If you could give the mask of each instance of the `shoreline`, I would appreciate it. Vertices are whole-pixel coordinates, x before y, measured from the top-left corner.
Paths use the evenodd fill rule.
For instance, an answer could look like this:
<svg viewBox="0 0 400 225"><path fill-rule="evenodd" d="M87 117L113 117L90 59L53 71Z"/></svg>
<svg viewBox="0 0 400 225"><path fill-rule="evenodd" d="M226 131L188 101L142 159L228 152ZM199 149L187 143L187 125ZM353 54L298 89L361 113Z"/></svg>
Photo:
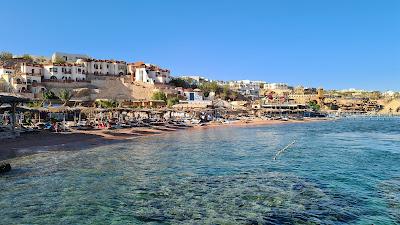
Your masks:
<svg viewBox="0 0 400 225"><path fill-rule="evenodd" d="M61 132L57 133L46 131L40 131L29 133L23 133L21 136L14 139L3 139L0 148L0 162L10 160L15 158L44 152L59 151L78 151L95 147L130 141L138 138L158 135L183 130L192 130L237 127L244 127L265 126L286 124L309 123L309 122L330 121L325 119L308 119L300 121L292 120L287 121L277 120L269 120L255 119L247 122L241 121L235 121L226 124L218 123L209 123L203 126L183 127L176 127L172 126L168 127L164 126L145 127L125 128L110 130L106 129L85 131L75 130L71 132Z"/></svg>

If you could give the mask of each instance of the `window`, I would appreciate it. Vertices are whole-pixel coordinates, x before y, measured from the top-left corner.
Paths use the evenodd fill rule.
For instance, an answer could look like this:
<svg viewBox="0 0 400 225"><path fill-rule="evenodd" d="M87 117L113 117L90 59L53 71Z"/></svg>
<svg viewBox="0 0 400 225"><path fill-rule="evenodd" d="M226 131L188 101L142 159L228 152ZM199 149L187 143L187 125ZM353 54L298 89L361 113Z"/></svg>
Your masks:
<svg viewBox="0 0 400 225"><path fill-rule="evenodd" d="M57 68L53 68L53 72L56 73L58 72L58 69Z"/></svg>
<svg viewBox="0 0 400 225"><path fill-rule="evenodd" d="M49 71L52 72L53 72L53 68L49 68Z"/></svg>

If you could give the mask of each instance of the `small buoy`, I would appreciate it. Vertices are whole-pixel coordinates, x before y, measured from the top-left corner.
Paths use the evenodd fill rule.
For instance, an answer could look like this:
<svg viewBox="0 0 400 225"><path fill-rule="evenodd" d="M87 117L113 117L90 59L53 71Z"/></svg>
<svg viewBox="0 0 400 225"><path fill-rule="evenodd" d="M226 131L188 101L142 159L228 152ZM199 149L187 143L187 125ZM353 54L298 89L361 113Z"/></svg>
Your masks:
<svg viewBox="0 0 400 225"><path fill-rule="evenodd" d="M5 173L11 171L11 165L8 163L4 164L1 164L0 167L0 173Z"/></svg>

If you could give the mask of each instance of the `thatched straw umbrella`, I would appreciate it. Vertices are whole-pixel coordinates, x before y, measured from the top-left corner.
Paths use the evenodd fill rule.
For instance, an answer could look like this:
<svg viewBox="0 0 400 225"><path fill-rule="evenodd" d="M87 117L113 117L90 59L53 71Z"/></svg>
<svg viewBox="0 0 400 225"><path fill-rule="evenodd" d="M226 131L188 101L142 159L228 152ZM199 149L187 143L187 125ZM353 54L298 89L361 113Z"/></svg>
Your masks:
<svg viewBox="0 0 400 225"><path fill-rule="evenodd" d="M26 102L30 101L28 99L6 94L1 94L0 97L0 105L4 104L10 104L11 108L11 114L12 122L11 120L12 126L12 131L14 131L16 122L16 116L15 114L17 105L20 103Z"/></svg>

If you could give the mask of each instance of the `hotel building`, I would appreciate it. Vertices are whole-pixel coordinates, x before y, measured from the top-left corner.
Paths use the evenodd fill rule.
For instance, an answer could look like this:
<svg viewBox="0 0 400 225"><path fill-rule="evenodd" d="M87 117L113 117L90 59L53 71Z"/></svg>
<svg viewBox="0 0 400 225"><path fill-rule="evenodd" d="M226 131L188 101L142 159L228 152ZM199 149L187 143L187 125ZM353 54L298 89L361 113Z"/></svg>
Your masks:
<svg viewBox="0 0 400 225"><path fill-rule="evenodd" d="M127 72L127 63L123 61L108 60L86 59L79 59L76 63L83 65L87 70L87 74L96 75L105 75L118 76L125 75Z"/></svg>
<svg viewBox="0 0 400 225"><path fill-rule="evenodd" d="M86 68L84 65L75 63L70 63L60 64L52 63L43 66L43 81L50 82L55 82L59 81L66 82L75 82L86 81Z"/></svg>
<svg viewBox="0 0 400 225"><path fill-rule="evenodd" d="M143 62L135 62L137 63L132 63L127 65L128 74L131 75L131 81L137 81L145 83L154 84L165 84L169 83L171 79L170 72L168 69L163 69L155 65L149 64L147 64Z"/></svg>

